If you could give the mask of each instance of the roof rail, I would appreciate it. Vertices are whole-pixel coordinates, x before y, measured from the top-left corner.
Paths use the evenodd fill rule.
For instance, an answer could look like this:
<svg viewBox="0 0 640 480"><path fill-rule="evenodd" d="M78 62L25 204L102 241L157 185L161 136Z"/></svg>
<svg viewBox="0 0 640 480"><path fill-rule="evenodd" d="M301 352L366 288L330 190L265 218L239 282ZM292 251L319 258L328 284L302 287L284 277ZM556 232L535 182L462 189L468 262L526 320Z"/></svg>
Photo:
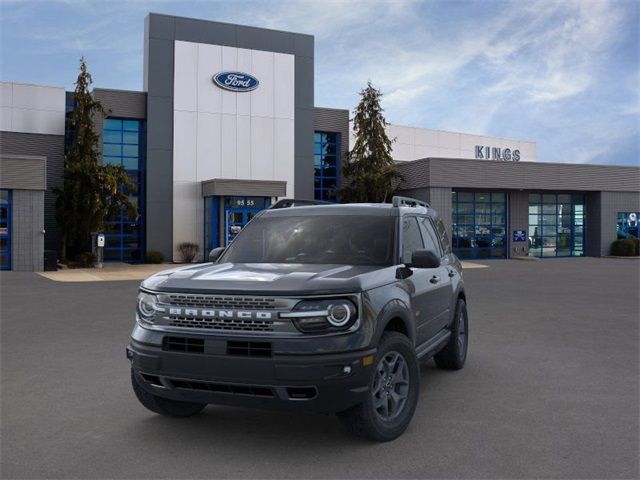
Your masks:
<svg viewBox="0 0 640 480"><path fill-rule="evenodd" d="M287 208L299 206L326 205L333 205L333 203L331 202L315 200L291 199L282 199L277 202L268 208L273 209Z"/></svg>
<svg viewBox="0 0 640 480"><path fill-rule="evenodd" d="M393 207L398 207L402 206L415 207L421 206L426 208L430 208L430 205L428 203L415 199L409 197L395 196L392 199L392 203Z"/></svg>

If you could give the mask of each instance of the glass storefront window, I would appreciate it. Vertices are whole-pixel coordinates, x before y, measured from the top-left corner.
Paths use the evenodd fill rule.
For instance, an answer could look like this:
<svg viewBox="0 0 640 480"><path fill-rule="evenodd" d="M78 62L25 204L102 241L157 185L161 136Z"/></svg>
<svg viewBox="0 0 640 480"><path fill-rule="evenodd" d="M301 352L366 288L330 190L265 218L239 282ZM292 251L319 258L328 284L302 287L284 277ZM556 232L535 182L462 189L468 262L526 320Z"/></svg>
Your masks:
<svg viewBox="0 0 640 480"><path fill-rule="evenodd" d="M12 190L2 189L0 191L0 270L11 270L11 228L12 198Z"/></svg>
<svg viewBox="0 0 640 480"><path fill-rule="evenodd" d="M144 197L145 141L145 125L143 120L112 118L108 118L103 120L103 164L122 165L129 174L134 186L127 193L131 202L138 207L138 218L129 218L124 211L112 218L105 220L105 231L106 243L104 255L105 261L138 262L143 260L144 252L144 210L145 204Z"/></svg>
<svg viewBox="0 0 640 480"><path fill-rule="evenodd" d="M340 134L333 132L315 132L314 137L314 196L316 200L331 201L337 201L336 194L336 190L339 186L340 168Z"/></svg>
<svg viewBox="0 0 640 480"><path fill-rule="evenodd" d="M640 238L638 220L640 216L640 212L617 212L617 239L636 238Z"/></svg>
<svg viewBox="0 0 640 480"><path fill-rule="evenodd" d="M452 240L454 252L461 258L505 258L507 251L507 240L506 236L507 216L506 194L502 192L478 192L452 191L452 217L453 233Z"/></svg>
<svg viewBox="0 0 640 480"><path fill-rule="evenodd" d="M529 197L529 255L539 257L557 257L584 256L584 216L585 210L584 206L585 200L583 195L559 194L546 194L531 193Z"/></svg>

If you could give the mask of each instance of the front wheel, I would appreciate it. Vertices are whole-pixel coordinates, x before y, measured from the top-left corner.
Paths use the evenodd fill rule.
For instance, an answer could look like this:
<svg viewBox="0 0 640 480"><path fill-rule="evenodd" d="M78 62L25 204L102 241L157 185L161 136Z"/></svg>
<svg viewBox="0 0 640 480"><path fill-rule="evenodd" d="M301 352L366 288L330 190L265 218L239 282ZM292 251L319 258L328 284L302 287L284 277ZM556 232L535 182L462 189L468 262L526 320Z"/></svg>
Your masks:
<svg viewBox="0 0 640 480"><path fill-rule="evenodd" d="M466 360L468 344L468 315L465 301L462 298L457 301L455 316L451 330L451 335L447 344L434 358L436 364L438 368L448 370L458 370L463 368Z"/></svg>
<svg viewBox="0 0 640 480"><path fill-rule="evenodd" d="M137 398L141 404L152 412L167 416L176 417L189 417L195 415L203 410L207 404L177 401L168 399L151 394L140 386L136 377L134 370L132 368L131 373L131 379L134 392Z"/></svg>
<svg viewBox="0 0 640 480"><path fill-rule="evenodd" d="M419 365L413 346L407 337L399 333L393 332L387 332L382 337L379 349L375 361L376 368L370 383L367 400L363 403L337 415L343 424L353 433L361 437L380 442L390 441L398 437L405 431L413 416L417 404L419 389Z"/></svg>

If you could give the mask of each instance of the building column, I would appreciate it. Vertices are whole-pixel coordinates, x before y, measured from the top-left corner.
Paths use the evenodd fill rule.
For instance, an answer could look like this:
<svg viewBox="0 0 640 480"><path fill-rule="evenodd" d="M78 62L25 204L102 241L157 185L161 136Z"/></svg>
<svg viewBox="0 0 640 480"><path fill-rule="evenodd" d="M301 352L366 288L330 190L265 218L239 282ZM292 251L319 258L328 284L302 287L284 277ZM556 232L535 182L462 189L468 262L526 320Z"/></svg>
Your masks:
<svg viewBox="0 0 640 480"><path fill-rule="evenodd" d="M428 198L426 200L429 204L431 208L435 209L438 213L446 228L450 240L452 237L452 203L451 199L452 195L452 188L434 187L430 188L426 189Z"/></svg>
<svg viewBox="0 0 640 480"><path fill-rule="evenodd" d="M528 229L529 221L528 216L529 206L529 196L528 192L520 191L507 192L508 198L508 217L506 237L509 258L528 255L529 245L529 241L521 242L513 242L513 230L525 230L527 240L529 236Z"/></svg>

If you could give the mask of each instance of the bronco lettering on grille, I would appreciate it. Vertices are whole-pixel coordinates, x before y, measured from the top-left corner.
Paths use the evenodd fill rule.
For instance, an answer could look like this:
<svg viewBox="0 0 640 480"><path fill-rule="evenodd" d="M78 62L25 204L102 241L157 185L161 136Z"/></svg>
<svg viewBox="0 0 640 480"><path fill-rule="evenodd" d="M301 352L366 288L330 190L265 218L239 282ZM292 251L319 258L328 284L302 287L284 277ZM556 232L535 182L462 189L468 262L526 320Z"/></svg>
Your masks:
<svg viewBox="0 0 640 480"><path fill-rule="evenodd" d="M171 307L170 310L170 315L190 317L205 317L218 318L241 319L252 319L269 320L273 318L273 312L263 311L250 311L228 310L206 309L182 308Z"/></svg>

